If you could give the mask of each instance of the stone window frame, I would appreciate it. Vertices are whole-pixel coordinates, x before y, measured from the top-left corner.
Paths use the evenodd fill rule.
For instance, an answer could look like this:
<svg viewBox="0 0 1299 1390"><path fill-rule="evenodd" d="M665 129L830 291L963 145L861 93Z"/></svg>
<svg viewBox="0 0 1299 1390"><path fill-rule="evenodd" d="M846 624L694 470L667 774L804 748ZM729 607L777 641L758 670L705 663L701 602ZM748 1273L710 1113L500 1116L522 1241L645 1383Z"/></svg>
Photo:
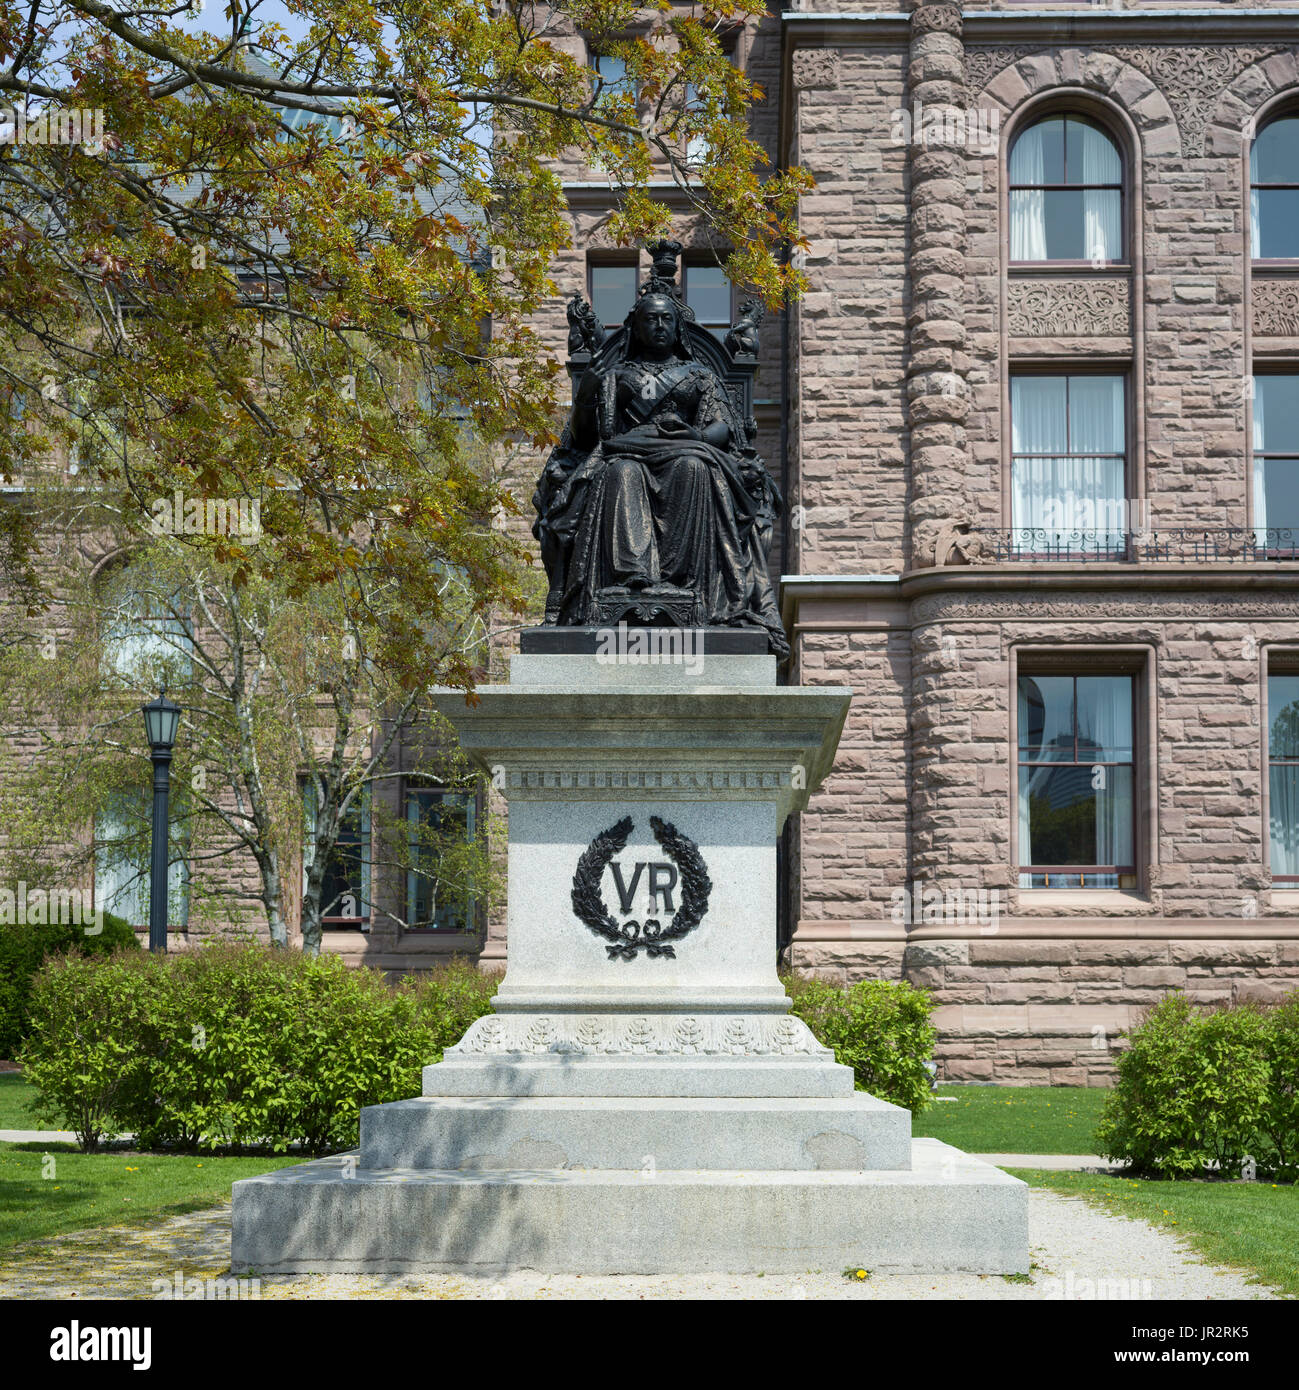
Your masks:
<svg viewBox="0 0 1299 1390"><path fill-rule="evenodd" d="M1268 884L1275 891L1299 893L1299 882L1278 880L1272 877L1270 811L1270 726L1269 677L1273 674L1299 674L1299 647L1292 642L1263 640L1259 644L1258 680L1260 727L1260 858Z"/></svg>
<svg viewBox="0 0 1299 1390"><path fill-rule="evenodd" d="M1254 139L1241 139L1239 153L1242 250L1243 303L1246 307L1243 322L1243 364L1251 378L1257 375L1299 373L1299 344L1271 338L1266 349L1255 348L1254 314L1252 310L1254 280L1299 282L1299 260L1255 260L1250 239L1252 182L1250 160ZM1255 526L1253 435L1253 390L1245 393L1242 448L1243 466L1241 481L1245 505L1245 529L1249 532ZM1273 121L1288 116L1299 117L1299 90L1291 89L1274 94L1248 117L1256 134Z"/></svg>
<svg viewBox="0 0 1299 1390"><path fill-rule="evenodd" d="M1004 471L1003 475L1004 523L1007 529L1015 528L1013 505L1013 422L1011 396L1013 378L1025 376L1122 376L1124 383L1124 497L1140 501L1144 496L1144 461L1138 451L1141 437L1137 429L1138 397L1136 368L1131 356L1090 358L1052 355L1037 357L1009 357L1003 374L1005 405L1003 440Z"/></svg>
<svg viewBox="0 0 1299 1390"><path fill-rule="evenodd" d="M719 268L724 270L723 264L727 251L710 252L705 250L688 250L681 255L680 286L683 300L689 304L689 276L691 268ZM726 332L736 319L738 288L728 275L727 280L730 298L729 320L719 338L724 338Z"/></svg>
<svg viewBox="0 0 1299 1390"><path fill-rule="evenodd" d="M592 269L598 266L611 266L632 267L635 271L635 284L632 301L629 309L635 304L637 295L644 277L640 254L635 250L613 250L595 249L586 251L584 265L585 294L589 303L594 307L595 301L592 279ZM620 325L603 324L607 331Z"/></svg>
<svg viewBox="0 0 1299 1390"><path fill-rule="evenodd" d="M1012 129L1005 137L1005 156L1002 162L1001 179L1005 195L1003 225L1007 249L1007 263L1011 273L1029 272L1035 274L1057 271L1082 274L1129 271L1132 264L1132 201L1131 194L1133 157L1121 131L1109 117L1103 104L1094 100L1081 104L1060 100L1055 93L1046 94L1025 113L1018 114ZM1073 117L1100 130L1109 137L1118 152L1120 161L1120 241L1123 254L1119 259L1096 266L1087 258L1074 260L1010 261L1008 252L1010 232L1010 171L1011 153L1021 136L1038 124L1053 117Z"/></svg>
<svg viewBox="0 0 1299 1390"><path fill-rule="evenodd" d="M400 778L398 803L403 823L408 819L410 795L422 791L434 791L447 795L464 796L467 805L472 835L485 834L486 806L481 787L450 786L430 780L426 775L405 771ZM468 904L467 921L462 929L431 926L401 925L398 931L399 939L410 938L438 944L442 950L459 950L472 948L481 940L486 904L480 897L472 897ZM394 875L404 918L409 914L409 889L410 871Z"/></svg>
<svg viewBox="0 0 1299 1390"><path fill-rule="evenodd" d="M1007 871L1020 913L1034 903L1048 909L1051 903L1096 902L1098 894L1112 900L1116 909L1135 900L1148 906L1158 861L1158 650L1153 643L1118 642L1083 634L1070 641L1044 643L1037 639L1013 640L1008 647L1008 776L1007 809L1009 824ZM1098 674L1131 675L1134 680L1133 860L1136 870L1136 887L1063 889L1019 887L1018 760L1018 681L1021 674Z"/></svg>
<svg viewBox="0 0 1299 1390"><path fill-rule="evenodd" d="M1262 258L1255 255L1255 250L1249 237L1252 221L1250 209L1253 187L1250 157L1256 141L1267 127L1281 120L1290 119L1299 122L1299 92L1280 93L1253 121L1254 135L1244 142L1244 179L1245 215L1243 226L1245 230L1249 263L1266 271L1299 271L1299 257Z"/></svg>
<svg viewBox="0 0 1299 1390"><path fill-rule="evenodd" d="M1127 375L1126 417L1127 468L1125 490L1129 498L1142 505L1146 495L1146 432L1144 298L1144 220L1139 214L1145 200L1141 134L1121 105L1089 88L1067 84L1037 92L1010 114L1003 129L1003 153L998 158L999 343L1003 369L1000 373L1000 527L1012 528L1011 371L1074 372L1121 372ZM1018 134L1045 116L1069 113L1087 116L1102 125L1117 142L1124 169L1123 235L1127 261L1093 269L1089 262L1010 263L1009 182L1009 151ZM1126 280L1132 310L1128 334L1120 339L1104 337L1059 339L1013 338L1009 331L1009 285L1012 280Z"/></svg>

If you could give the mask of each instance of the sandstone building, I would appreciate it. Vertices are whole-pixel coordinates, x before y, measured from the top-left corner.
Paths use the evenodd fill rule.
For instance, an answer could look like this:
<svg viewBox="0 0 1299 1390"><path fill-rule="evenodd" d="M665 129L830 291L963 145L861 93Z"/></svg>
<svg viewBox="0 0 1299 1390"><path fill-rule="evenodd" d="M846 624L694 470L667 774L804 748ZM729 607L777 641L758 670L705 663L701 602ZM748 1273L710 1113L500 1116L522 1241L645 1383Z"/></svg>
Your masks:
<svg viewBox="0 0 1299 1390"><path fill-rule="evenodd" d="M904 12L862 1L846 14L819 0L735 31L732 54L766 89L752 119L775 164L802 163L817 179L802 205L808 295L765 325L755 405L759 449L789 502L773 561L795 654L790 681L852 685L857 693L834 773L786 844L784 918L791 961L844 978L905 978L935 990L944 1079L1084 1083L1109 1077L1116 1035L1170 987L1207 1002L1276 997L1299 984L1299 10L1256 4L918 4ZM649 262L603 236L609 185L576 169L566 177L574 246L554 272L563 297L580 288L607 322L620 321ZM677 211L685 296L701 321L723 333L737 304L703 232L676 190L655 190ZM392 969L410 968L471 940L461 920L412 943L338 922L329 946ZM504 937L487 925L483 963L505 959ZM554 348L564 353L564 297L553 309Z"/></svg>
<svg viewBox="0 0 1299 1390"><path fill-rule="evenodd" d="M754 121L775 162L804 164L817 180L802 206L809 292L784 322L767 322L759 393L760 448L791 503L780 558L782 609L795 643L794 681L851 684L858 693L833 776L802 819L788 853L788 915L794 963L848 977L908 978L937 992L941 1074L952 1079L1087 1082L1109 1074L1115 1035L1171 986L1206 1002L1274 997L1299 983L1299 819L1293 701L1299 694L1299 15L1280 7L919 4L907 11L815 1L736 36L735 55L767 89ZM561 287L585 285L610 319L630 296L637 260L599 242L600 187L570 182L576 239ZM684 291L700 317L716 316L710 254L683 213Z"/></svg>

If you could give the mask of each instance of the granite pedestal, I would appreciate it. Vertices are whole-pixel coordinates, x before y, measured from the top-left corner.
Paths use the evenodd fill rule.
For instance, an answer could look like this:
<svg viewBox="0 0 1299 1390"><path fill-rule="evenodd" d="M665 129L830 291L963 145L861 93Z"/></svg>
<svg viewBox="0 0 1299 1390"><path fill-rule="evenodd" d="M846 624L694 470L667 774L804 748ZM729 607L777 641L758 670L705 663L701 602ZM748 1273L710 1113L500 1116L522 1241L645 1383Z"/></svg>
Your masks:
<svg viewBox="0 0 1299 1390"><path fill-rule="evenodd" d="M624 631L526 639L507 686L481 688L476 707L447 692L435 696L469 753L503 788L509 803L508 968L494 1008L423 1075L423 1097L363 1110L359 1151L234 1184L232 1267L237 1271L539 1271L607 1273L837 1269L853 1264L883 1271L1027 1272L1027 1189L1018 1180L934 1140L911 1140L909 1112L853 1089L853 1078L792 1014L775 970L776 842L783 824L829 773L851 695L847 689L777 686L775 664L741 632L644 639Z"/></svg>

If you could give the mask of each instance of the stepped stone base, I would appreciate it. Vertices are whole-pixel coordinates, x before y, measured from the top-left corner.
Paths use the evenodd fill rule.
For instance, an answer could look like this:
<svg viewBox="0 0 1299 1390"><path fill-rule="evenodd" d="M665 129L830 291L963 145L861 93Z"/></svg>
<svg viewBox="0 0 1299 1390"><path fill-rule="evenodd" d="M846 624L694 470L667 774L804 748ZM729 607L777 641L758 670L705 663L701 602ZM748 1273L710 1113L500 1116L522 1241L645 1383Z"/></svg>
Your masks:
<svg viewBox="0 0 1299 1390"><path fill-rule="evenodd" d="M903 1169L910 1163L910 1117L907 1111L863 1093L835 1099L537 1098L421 1098L362 1110L360 1166L367 1170L414 1168L433 1170L628 1169L684 1170L701 1168L768 1170Z"/></svg>
<svg viewBox="0 0 1299 1390"><path fill-rule="evenodd" d="M851 1266L898 1273L945 1272L1020 1273L1029 1271L1025 1184L934 1139L917 1139L911 1145L911 1168L887 1171L573 1170L434 1171L416 1168L364 1169L350 1156L332 1157L234 1183L232 1258L233 1272L457 1272L489 1275L517 1269L598 1274L839 1270Z"/></svg>

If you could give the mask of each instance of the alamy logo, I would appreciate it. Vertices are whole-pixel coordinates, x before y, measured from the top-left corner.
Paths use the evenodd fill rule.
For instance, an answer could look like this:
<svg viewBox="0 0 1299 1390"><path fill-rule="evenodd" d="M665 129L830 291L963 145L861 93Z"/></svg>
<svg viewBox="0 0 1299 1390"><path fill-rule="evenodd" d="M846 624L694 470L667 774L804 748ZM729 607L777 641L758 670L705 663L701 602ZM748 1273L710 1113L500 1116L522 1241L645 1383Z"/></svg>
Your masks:
<svg viewBox="0 0 1299 1390"><path fill-rule="evenodd" d="M684 630L672 628L629 628L625 622L620 622L616 628L609 627L598 629L596 636L596 662L602 665L680 665L692 676L702 675L705 658L702 633L696 630Z"/></svg>
<svg viewBox="0 0 1299 1390"><path fill-rule="evenodd" d="M898 924L910 925L923 923L978 924L982 935L995 934L998 930L1002 904L1000 888L964 888L959 885L945 888L935 883L916 881L892 891L891 919Z"/></svg>
<svg viewBox="0 0 1299 1390"><path fill-rule="evenodd" d="M931 147L962 148L979 155L993 155L998 151L1001 111L995 107L962 109L950 106L926 106L916 101L911 109L899 108L890 113L891 144Z"/></svg>
<svg viewBox="0 0 1299 1390"><path fill-rule="evenodd" d="M252 539L261 535L260 498L238 498L187 497L177 488L171 497L159 497L152 503L150 529L153 535L223 535Z"/></svg>
<svg viewBox="0 0 1299 1390"><path fill-rule="evenodd" d="M159 1278L152 1281L153 1298L160 1300L220 1301L259 1300L261 1296L260 1278L193 1276L186 1278L182 1270L175 1270L171 1279Z"/></svg>
<svg viewBox="0 0 1299 1390"><path fill-rule="evenodd" d="M63 146L84 144L98 148L102 145L105 133L104 109L100 108L53 108L29 113L25 108L0 108L0 145L33 146Z"/></svg>
<svg viewBox="0 0 1299 1390"><path fill-rule="evenodd" d="M81 925L86 936L99 935L103 930L104 906L94 904L92 891L73 888L29 888L25 881L18 881L16 892L8 887L0 887L0 925Z"/></svg>
<svg viewBox="0 0 1299 1390"><path fill-rule="evenodd" d="M147 1370L151 1365L151 1329L147 1327L112 1327L82 1326L76 1319L67 1326L54 1327L51 1332L50 1360L55 1361L130 1361L134 1370Z"/></svg>

